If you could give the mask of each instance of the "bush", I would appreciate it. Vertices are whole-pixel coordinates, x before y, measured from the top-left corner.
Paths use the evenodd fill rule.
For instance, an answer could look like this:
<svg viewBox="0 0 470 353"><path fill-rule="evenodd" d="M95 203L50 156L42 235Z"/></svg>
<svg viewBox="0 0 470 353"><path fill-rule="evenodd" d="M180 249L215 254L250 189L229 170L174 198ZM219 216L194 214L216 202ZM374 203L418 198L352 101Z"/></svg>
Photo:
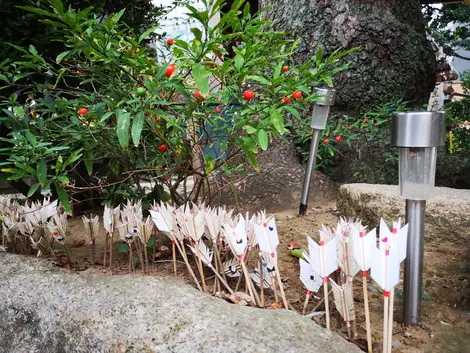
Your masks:
<svg viewBox="0 0 470 353"><path fill-rule="evenodd" d="M41 21L53 28L54 40L62 45L63 50L54 61L46 60L33 45L26 48L9 45L23 55L20 61L5 61L0 64L0 79L7 87L18 91L1 99L2 112L1 121L11 132L7 138L2 138L2 154L6 156L2 170L12 181L30 177L35 181L29 192L29 197L41 189L52 188L70 213L69 195L76 199L78 193L97 191L108 201L118 204L124 197L144 198L144 207L152 199L171 199L178 205L190 200L210 202L213 191L208 183L215 174L224 182L218 186L223 189L233 183L233 177L248 168L240 161L246 160L256 170L258 150L267 148L270 141L286 132L284 118L287 113L297 117L318 97L310 91L312 86L332 85L332 76L348 66L338 61L350 52L336 52L324 59L321 47L315 56L299 67L285 67L300 42L286 39L286 33L271 31L271 21L250 14L249 5L236 0L230 11L226 12L216 26L209 26L209 21L220 9L221 1L214 7L199 11L187 4L189 16L199 24L191 30L195 38L187 42L177 38L156 57L144 44L144 39L156 29L152 28L139 35L120 23L124 10L101 21L89 15L90 9L79 11L64 8L62 1L50 1L51 9L47 11L36 7L21 7L26 11L36 14ZM302 92L302 99L293 99L292 94L298 91ZM151 185L149 191L141 181L146 181Z"/></svg>

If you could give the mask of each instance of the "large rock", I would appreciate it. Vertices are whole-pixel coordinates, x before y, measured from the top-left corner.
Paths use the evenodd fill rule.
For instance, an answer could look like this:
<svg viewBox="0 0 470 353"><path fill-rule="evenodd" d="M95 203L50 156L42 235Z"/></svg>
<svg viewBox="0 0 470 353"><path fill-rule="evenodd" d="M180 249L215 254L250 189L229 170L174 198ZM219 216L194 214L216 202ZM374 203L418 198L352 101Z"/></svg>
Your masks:
<svg viewBox="0 0 470 353"><path fill-rule="evenodd" d="M391 185L361 184L345 184L340 187L337 198L337 208L341 215L348 217L358 217L371 226L377 226L381 217L390 221L400 216L405 217L405 200L399 196L399 187ZM426 202L426 226L425 235L427 240L469 241L470 237L470 190L435 187L432 199Z"/></svg>
<svg viewBox="0 0 470 353"><path fill-rule="evenodd" d="M309 352L350 353L361 352L357 347L299 315L283 310L263 310L235 305L203 294L191 287L169 279L141 276L109 276L70 272L54 267L51 263L32 258L0 253L0 352L39 352L43 353L62 352L179 352L183 353L194 352Z"/></svg>

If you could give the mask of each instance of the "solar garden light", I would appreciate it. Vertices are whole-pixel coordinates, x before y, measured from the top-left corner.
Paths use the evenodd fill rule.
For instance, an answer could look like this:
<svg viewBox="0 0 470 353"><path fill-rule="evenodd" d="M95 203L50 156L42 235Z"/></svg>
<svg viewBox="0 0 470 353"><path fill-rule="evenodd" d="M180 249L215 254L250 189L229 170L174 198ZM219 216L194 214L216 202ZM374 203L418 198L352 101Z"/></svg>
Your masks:
<svg viewBox="0 0 470 353"><path fill-rule="evenodd" d="M418 325L420 320L420 309L422 290L423 257L424 249L424 229L426 200L430 198L435 182L437 147L445 145L445 112L405 112L403 113L395 113L392 118L392 145L398 147L399 153L399 173L400 195L406 198L406 221L409 225L407 244L407 256L405 262L403 320L406 325Z"/></svg>
<svg viewBox="0 0 470 353"><path fill-rule="evenodd" d="M312 137L309 154L307 168L303 185L299 210L299 216L305 216L308 206L308 197L311 179L315 163L318 147L320 135L320 131L325 129L330 108L334 103L334 96L335 90L326 88L315 88L314 91L320 96L320 100L321 101L314 103L311 121L312 133Z"/></svg>

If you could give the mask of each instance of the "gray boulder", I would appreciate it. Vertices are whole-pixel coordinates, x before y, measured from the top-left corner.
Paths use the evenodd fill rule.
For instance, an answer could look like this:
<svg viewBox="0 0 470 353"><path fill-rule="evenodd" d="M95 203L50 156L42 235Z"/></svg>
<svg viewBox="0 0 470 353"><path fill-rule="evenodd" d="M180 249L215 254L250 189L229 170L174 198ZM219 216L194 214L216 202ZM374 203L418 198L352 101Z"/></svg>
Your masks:
<svg viewBox="0 0 470 353"><path fill-rule="evenodd" d="M361 184L345 184L340 187L337 197L337 209L342 216L349 217L358 217L367 224L373 227L378 225L381 217L389 221L405 216L405 200L399 196L399 187L391 185ZM432 198L426 202L426 223L425 236L427 240L445 240L461 242L467 242L470 238L470 190L435 187Z"/></svg>
<svg viewBox="0 0 470 353"><path fill-rule="evenodd" d="M263 310L235 305L203 294L189 286L170 279L141 276L106 276L72 272L56 268L49 262L33 258L0 253L0 352L78 353L83 352L224 352L310 352L349 353L362 352L357 347L300 315L283 310Z"/></svg>

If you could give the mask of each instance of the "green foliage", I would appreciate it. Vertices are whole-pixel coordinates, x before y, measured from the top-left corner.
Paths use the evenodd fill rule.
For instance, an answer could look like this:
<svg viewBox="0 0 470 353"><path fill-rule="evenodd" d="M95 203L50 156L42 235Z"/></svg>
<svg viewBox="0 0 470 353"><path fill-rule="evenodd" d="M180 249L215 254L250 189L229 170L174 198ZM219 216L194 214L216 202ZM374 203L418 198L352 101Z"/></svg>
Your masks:
<svg viewBox="0 0 470 353"><path fill-rule="evenodd" d="M464 48L470 51L470 6L462 4L445 4L440 8L438 8L427 5L423 7L424 11L423 12L425 21L433 36L440 45L442 45L446 54L450 55L454 54L454 50L458 48Z"/></svg>
<svg viewBox="0 0 470 353"><path fill-rule="evenodd" d="M462 76L460 78L462 82L462 86L465 94L470 94L470 70L466 70L460 75Z"/></svg>
<svg viewBox="0 0 470 353"><path fill-rule="evenodd" d="M446 149L448 153L463 152L470 152L470 99L459 100L450 102L445 106L447 125L447 132ZM470 163L470 162L467 158L467 163Z"/></svg>
<svg viewBox="0 0 470 353"><path fill-rule="evenodd" d="M89 8L78 11L66 7L58 0L54 0L48 9L24 6L23 10L37 15L38 19L49 26L55 42L61 46L61 52L51 61L32 45L26 48L11 44L10 48L21 56L21 61L6 60L0 64L0 92L16 90L14 94L0 98L0 122L12 132L1 141L8 146L0 149L6 159L2 167L11 179L32 178L36 181L30 191L53 187L62 202L68 204L68 197L78 193L98 190L107 201L116 202L122 198L166 199L170 197L178 204L203 197L203 201L210 202L212 189L207 186L215 174L221 180L220 187L233 184L234 175L246 170L242 157L257 170L256 154L261 149L266 149L269 142L287 132L285 118L289 114L300 116L317 97L310 88L321 85L332 85L332 76L348 67L339 61L351 51L334 53L325 59L320 47L316 56L299 67L292 67L286 73L282 69L299 45L299 40L288 40L285 33L271 31L271 21L250 15L249 4L237 0L216 26L210 26L209 21L220 8L222 2L201 12L186 4L190 17L199 24L191 30L195 37L189 42L176 38L171 48L165 47L157 58L144 44L146 30L137 33L120 22L127 11L122 10L98 21ZM291 95L300 90L304 98L284 105L283 98ZM248 88L254 91L255 98L244 100L243 91ZM167 78L167 68L170 63L175 65L175 71ZM150 189L142 185L142 180L151 185ZM235 38L239 45L229 47ZM195 181L192 186L187 182L191 177ZM228 47L235 53L228 56Z"/></svg>
<svg viewBox="0 0 470 353"><path fill-rule="evenodd" d="M343 168L351 168L354 180L373 183L393 183L397 181L398 161L396 150L390 146L390 135L391 117L393 112L407 110L405 101L399 100L381 106L374 110L357 117L343 116L339 117L333 116L327 120L327 127L321 134L316 163L316 168L327 174L332 175L336 167ZM298 153L306 159L308 157L311 138L310 133L310 119L302 119L293 124ZM340 142L335 141L338 136L341 138Z"/></svg>

